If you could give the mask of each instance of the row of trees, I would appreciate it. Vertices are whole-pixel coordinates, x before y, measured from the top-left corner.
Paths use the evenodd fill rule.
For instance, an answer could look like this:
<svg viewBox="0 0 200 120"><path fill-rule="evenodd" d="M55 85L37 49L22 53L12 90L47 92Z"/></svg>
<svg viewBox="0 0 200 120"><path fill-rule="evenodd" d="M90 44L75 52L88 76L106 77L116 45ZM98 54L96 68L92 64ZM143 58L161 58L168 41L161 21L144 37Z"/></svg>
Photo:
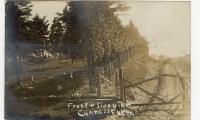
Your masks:
<svg viewBox="0 0 200 120"><path fill-rule="evenodd" d="M131 21L128 26L123 26L117 15L117 12L124 11L128 9L128 7L122 3L116 2L85 2L77 1L67 2L66 6L62 13L57 13L57 17L54 18L53 23L48 31L49 24L45 17L41 17L37 14L31 18L31 2L27 1L13 2L15 1L6 1L6 44L7 52L11 51L11 48L16 48L9 45L13 45L17 46L17 49L21 48L26 47L19 43L29 44L33 47L26 46L30 49L25 51L40 53L39 51L44 52L42 51L47 50L53 53L58 53L69 54L74 57L80 54L82 55L89 56L93 55L95 59L108 59L105 57L111 56L113 51L119 51L130 46L135 46L139 49L146 48L145 52L148 53L148 49L147 44L143 38L139 34L139 33ZM17 51L13 49L11 53L12 53ZM18 53L26 53L21 51ZM81 51L81 53L77 52ZM78 50L75 49L78 48Z"/></svg>
<svg viewBox="0 0 200 120"><path fill-rule="evenodd" d="M7 1L5 6L6 18L5 16L6 28L6 51L7 55L11 55L11 57L17 57L15 56L23 57L29 53L35 52L36 53L41 53L38 51L44 50L44 42L48 40L49 31L48 30L49 25L48 22L45 17L41 17L37 14L31 18L31 11L32 5L30 1L17 1L19 2L11 1Z"/></svg>
<svg viewBox="0 0 200 120"><path fill-rule="evenodd" d="M148 44L144 38L140 35L137 29L131 21L127 26L123 26L119 18L118 17L117 13L127 10L129 8L125 4L117 2L91 2L93 1L87 2L74 1L67 4L62 13L58 13L54 20L53 24L51 28L50 40L50 44L56 52L61 52L66 54L70 54L72 60L77 57L82 57L82 56L86 57L88 70L90 74L89 78L90 90L92 94L95 91L98 83L95 82L95 71L94 67L104 65L110 62L114 59L116 59L116 55L118 56L120 52L131 47L135 46L135 56L137 56L137 60L144 64L145 60L144 57L148 55Z"/></svg>
<svg viewBox="0 0 200 120"><path fill-rule="evenodd" d="M48 33L49 35L48 26L49 26L48 21L45 17L41 17L38 15L33 16L31 15L32 5L30 1L6 1L5 6L5 38L6 38L5 42L6 62L6 66L11 65L13 70L15 71L17 82L20 83L20 79L22 68L22 60L29 54L36 53L41 54L43 50L44 51L45 47L44 46L44 42L48 40Z"/></svg>
<svg viewBox="0 0 200 120"><path fill-rule="evenodd" d="M71 58L85 56L89 62L99 63L100 62L109 62L110 58L114 52L122 51L122 50L131 46L137 46L143 52L147 55L148 53L148 44L144 38L142 38L133 23L131 21L128 26L123 26L120 20L117 15L117 12L127 11L129 7L122 3L118 2L91 2L93 1L87 2L74 1L72 2L68 2L62 13L58 13L54 20L53 24L50 31L51 31L49 38L49 44L54 52L60 52L71 55Z"/></svg>
<svg viewBox="0 0 200 120"><path fill-rule="evenodd" d="M128 10L129 8L127 5L121 2L99 1L83 1L75 1L67 2L65 7L62 13L58 13L49 29L48 21L45 17L41 17L38 15L31 17L31 9L32 7L31 2L27 1L7 1L5 6L6 10L6 53L7 57L12 58L16 63L21 61L20 58L25 58L27 54L34 53L38 54L39 56L43 56L44 51L46 50L52 53L55 58L58 52L61 59L61 55L68 55L72 60L72 64L75 58L86 58L88 67L108 63L112 58L115 54L131 46L135 46L135 54L141 58L148 55L148 44L144 38L140 35L137 29L131 21L127 26L123 26L119 18L117 13ZM16 71L18 71L18 67L16 67Z"/></svg>

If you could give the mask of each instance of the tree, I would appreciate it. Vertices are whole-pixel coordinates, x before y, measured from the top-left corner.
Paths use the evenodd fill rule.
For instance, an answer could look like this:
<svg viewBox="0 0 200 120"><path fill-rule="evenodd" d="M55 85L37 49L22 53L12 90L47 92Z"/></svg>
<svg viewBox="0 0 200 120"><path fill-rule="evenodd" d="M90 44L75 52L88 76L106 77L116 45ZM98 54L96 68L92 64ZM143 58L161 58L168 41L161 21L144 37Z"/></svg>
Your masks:
<svg viewBox="0 0 200 120"><path fill-rule="evenodd" d="M34 52L40 54L38 55L43 56L43 53L44 51L47 47L47 41L49 32L48 29L49 23L48 25L48 20L46 20L46 17L41 17L37 14L30 20L29 20L27 24L28 24L29 29L28 31L28 35L27 42L34 44L36 45L33 48Z"/></svg>
<svg viewBox="0 0 200 120"><path fill-rule="evenodd" d="M22 44L26 39L27 25L27 21L28 19L31 15L31 8L32 6L30 1L16 1L18 2L12 1L6 1L5 6L5 36L6 40L5 41L5 45L6 59L12 59L11 60L13 61L12 64L13 65L15 70L17 83L20 83L20 76L22 65L21 67L22 57L25 53L27 51L23 49L23 44ZM11 63L7 63L7 60L6 61L6 65Z"/></svg>
<svg viewBox="0 0 200 120"><path fill-rule="evenodd" d="M80 12L80 10L83 10L81 4L83 2L77 1L70 1L72 2L67 2L67 4L63 11L63 13L58 13L59 19L60 20L63 22L64 26L64 34L62 39L62 43L64 47L63 49L62 47L62 52L66 55L70 55L72 61L72 65L73 63L75 58L79 57L82 58L82 51L80 43L81 43L81 32L80 27L81 25L79 19L80 14L77 12Z"/></svg>
<svg viewBox="0 0 200 120"><path fill-rule="evenodd" d="M142 77L146 75L148 71L147 64L147 63L149 59L149 52L148 43L144 37L140 35L139 31L138 30L134 25L132 21L130 21L128 25L126 27L127 39L128 37L127 43L134 46L134 57L132 66L129 66L131 67L127 69L129 69L136 74L132 75L131 74L132 79L137 79Z"/></svg>
<svg viewBox="0 0 200 120"><path fill-rule="evenodd" d="M115 42L116 37L118 33L117 30L123 29L123 26L122 26L120 21L115 13L116 11L120 10L124 10L125 8L121 3L116 5L116 7L109 7L117 3L115 2L89 2L71 1L65 8L62 14L60 14L61 18L65 24L66 28L65 37L68 42L66 43L69 44L76 44L80 43L83 49L81 50L83 55L87 56L88 60L89 60L90 55L94 57L94 62L99 61L100 59L105 61L105 56L109 56L111 53L111 49L115 49L116 44L120 44L117 42ZM70 52L73 53L73 51Z"/></svg>
<svg viewBox="0 0 200 120"><path fill-rule="evenodd" d="M51 27L49 38L49 43L50 49L53 53L53 56L56 57L56 53L58 52L60 53L60 57L61 57L61 53L63 48L62 43L63 31L64 33L63 29L62 24L56 16L53 21L53 23Z"/></svg>
<svg viewBox="0 0 200 120"><path fill-rule="evenodd" d="M6 51L7 55L14 56L12 55L22 56L22 53L24 53L23 48L21 47L23 47L20 43L24 42L25 39L26 41L26 35L28 27L27 26L27 22L29 18L31 15L31 6L32 8L31 2L27 1L20 1L16 2L12 1L7 1L5 5L5 14L6 14L5 18L5 22L6 42ZM18 46L17 50L16 51L16 46ZM17 54L15 53L18 52Z"/></svg>
<svg viewBox="0 0 200 120"><path fill-rule="evenodd" d="M90 79L90 86L94 87L95 82L93 78L94 67L107 64L111 62L113 54L118 54L122 51L131 47L135 46L135 53L138 57L137 58L140 62L144 62L145 58L148 54L148 44L146 40L140 35L137 29L131 21L128 26L124 26L122 25L120 20L119 20L117 12L122 11L129 9L129 7L120 2L99 1L91 2L72 1L68 2L62 13L59 14L60 18L64 24L65 28L64 39L67 41L65 45L67 47L72 46L76 44L80 45L79 50L87 59L87 64L88 70L91 74ZM75 54L76 49L70 48L71 59Z"/></svg>
<svg viewBox="0 0 200 120"><path fill-rule="evenodd" d="M91 74L90 79L90 87L94 86L94 78L93 80L94 74L94 67L103 64L110 62L110 57L111 59L113 49L114 49L118 50L123 48L122 44L123 44L122 40L116 37L121 36L121 35L124 30L123 26L122 26L120 21L115 13L115 12L124 10L128 9L122 3L114 2L106 2L108 1L100 2L91 2L71 1L73 2L69 2L63 11L63 13L59 14L60 18L63 22L65 25L65 32L64 37L68 46L65 47L72 47L74 48L70 48L70 52L72 60L73 62L73 57L77 55L77 51L76 48L78 47L73 47L78 44L80 46L78 50L82 52L78 54L84 55L87 59L87 63L88 69ZM119 49L116 48L118 47Z"/></svg>

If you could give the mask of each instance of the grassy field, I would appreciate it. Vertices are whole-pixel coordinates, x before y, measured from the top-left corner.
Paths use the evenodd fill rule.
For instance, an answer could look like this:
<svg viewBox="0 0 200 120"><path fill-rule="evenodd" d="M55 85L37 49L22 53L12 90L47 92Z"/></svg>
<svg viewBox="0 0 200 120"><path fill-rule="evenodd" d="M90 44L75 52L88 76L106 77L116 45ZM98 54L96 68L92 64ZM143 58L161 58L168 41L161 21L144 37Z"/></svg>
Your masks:
<svg viewBox="0 0 200 120"><path fill-rule="evenodd" d="M56 59L47 59L39 64L28 62L24 62L22 66L22 73L21 77L22 83L22 88L16 85L14 70L12 66L7 65L6 68L6 97L5 95L6 106L5 108L7 116L16 117L21 117L29 119L31 117L37 119L37 117L43 117L50 120L53 116L57 120L57 119L68 118L68 115L72 115L75 113L71 113L63 108L66 104L66 100L77 97L81 98L89 96L89 86L87 74L85 71L85 66L83 62L77 60L73 65L70 59L66 59L60 60ZM135 82L139 82L140 80L149 78L157 75L159 64L155 61L149 61L146 65L139 63L134 62L136 61L131 60L123 66L124 78L129 80L134 83ZM131 89L126 90L127 94L128 92L127 101L131 100L128 97L133 96L134 102L148 102L150 97L143 93L139 90ZM170 115L161 112L151 113L153 112L148 112L143 115L139 116L135 118L136 120L145 119L158 119L162 120L167 119L171 119ZM115 81L112 81L112 86L108 86L107 82L102 82L102 94L110 96L116 96ZM142 87L150 92L153 92L156 86L156 82L151 82L140 86ZM165 68L165 72L168 73L174 74L174 72L169 66ZM167 87L163 91L170 91L172 83L167 85L169 90L166 89ZM186 72L179 71L186 76L190 75ZM112 119L114 120L118 120L118 117L113 116ZM178 70L183 70L179 64L178 66ZM162 93L161 97L166 97L165 94L167 93ZM163 114L161 118L159 114ZM111 117L107 117L107 119L111 119ZM60 109L53 109L60 107Z"/></svg>
<svg viewBox="0 0 200 120"><path fill-rule="evenodd" d="M51 106L60 102L63 100L74 96L76 90L82 86L83 84L84 86L84 81L86 78L84 65L81 61L77 61L73 64L72 65L71 60L67 59L68 60L47 60L46 58L45 62L39 64L24 62L22 66L22 70L21 79L22 87L20 87L16 84L14 68L11 66L6 66L6 71L5 92L6 96L5 97L6 105L5 109L8 115L9 114L19 114L26 115L31 113L36 110L50 106ZM18 110L21 109L20 111Z"/></svg>

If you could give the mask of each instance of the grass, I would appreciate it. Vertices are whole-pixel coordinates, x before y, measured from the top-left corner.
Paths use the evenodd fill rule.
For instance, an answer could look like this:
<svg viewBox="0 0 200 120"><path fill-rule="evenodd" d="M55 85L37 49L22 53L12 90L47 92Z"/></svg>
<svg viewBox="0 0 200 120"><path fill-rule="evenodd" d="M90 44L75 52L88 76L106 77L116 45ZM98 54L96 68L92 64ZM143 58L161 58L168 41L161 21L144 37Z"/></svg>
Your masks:
<svg viewBox="0 0 200 120"><path fill-rule="evenodd" d="M48 59L42 62L43 63L38 64L27 62L23 63L23 69L21 78L22 80L22 87L16 87L18 86L11 87L14 82L15 84L15 75L12 66L6 66L6 91L8 90L12 92L13 96L20 100L19 101L16 106L17 110L11 110L18 113L18 109L22 108L18 104L26 103L22 109L27 110L31 109L25 105L31 105L40 109L45 108L36 112L30 111L28 114L33 113L36 115L46 115L48 116L52 114L56 116L63 116L67 115L69 111L61 109L57 110L50 109L57 106L62 106L66 104L66 99L73 97L73 94L78 90L84 93L89 92L86 90L88 86L84 85L88 79L84 70L84 65L81 61L77 61L72 65L70 59L57 60L52 60ZM145 67L144 64L136 64L135 61L130 61L123 66L124 78L125 78L133 82L138 82L140 77L145 77L143 76L150 77L146 75L150 71L150 66ZM139 96L142 92L134 91L132 89L127 92L136 96L136 92L138 95L137 100L144 101L143 99L147 99L147 96ZM8 102L6 100L6 105L11 109L13 108L12 103L16 103L16 99L9 99ZM115 92L112 88L114 86L111 86L107 89L102 86L103 90L111 94ZM147 86L141 86L150 91L150 88L154 88L156 87L151 85L154 83L150 84L145 85ZM154 68L158 66L154 63L150 63ZM11 96L7 91L6 96ZM73 77L71 77L71 73L73 73ZM156 69L152 72L155 73ZM27 114L25 111L24 114Z"/></svg>
<svg viewBox="0 0 200 120"><path fill-rule="evenodd" d="M84 77L80 76L84 74L82 69L84 69L84 65L81 61L77 61L73 64L71 64L71 61L67 59L68 60L47 60L41 64L27 63L28 62L23 63L23 70L21 75L22 87L15 86L11 86L15 83L16 83L15 79L15 75L13 69L15 69L11 66L7 66L6 69L6 79L7 85L6 83L6 88L12 91L13 94L22 100L22 102L25 102L35 106L40 107L47 106L55 104L59 102L64 98L73 96L74 91L81 86L84 81ZM77 71L75 70L79 71L79 74L75 73L73 74L73 78L71 78L70 73ZM81 75L80 73L81 71L82 73Z"/></svg>

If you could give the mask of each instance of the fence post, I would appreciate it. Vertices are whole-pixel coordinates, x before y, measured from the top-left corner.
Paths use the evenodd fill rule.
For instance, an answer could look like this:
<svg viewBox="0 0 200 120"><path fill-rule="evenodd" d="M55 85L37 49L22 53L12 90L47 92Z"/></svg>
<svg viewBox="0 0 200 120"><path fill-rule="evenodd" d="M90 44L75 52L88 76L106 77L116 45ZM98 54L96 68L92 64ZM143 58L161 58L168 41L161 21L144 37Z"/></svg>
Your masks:
<svg viewBox="0 0 200 120"><path fill-rule="evenodd" d="M124 103L125 101L125 90L124 85L123 72L121 68L119 70L119 74L120 88L120 98Z"/></svg>
<svg viewBox="0 0 200 120"><path fill-rule="evenodd" d="M116 85L116 92L117 100L119 98L118 91L118 71L116 71L116 77L115 75Z"/></svg>
<svg viewBox="0 0 200 120"><path fill-rule="evenodd" d="M112 80L112 67L110 62L108 65L109 66L108 69L108 78L111 82Z"/></svg>
<svg viewBox="0 0 200 120"><path fill-rule="evenodd" d="M101 95L101 80L99 74L100 76L100 71L98 75L98 79L97 82L98 80L97 85L97 96L100 97Z"/></svg>

